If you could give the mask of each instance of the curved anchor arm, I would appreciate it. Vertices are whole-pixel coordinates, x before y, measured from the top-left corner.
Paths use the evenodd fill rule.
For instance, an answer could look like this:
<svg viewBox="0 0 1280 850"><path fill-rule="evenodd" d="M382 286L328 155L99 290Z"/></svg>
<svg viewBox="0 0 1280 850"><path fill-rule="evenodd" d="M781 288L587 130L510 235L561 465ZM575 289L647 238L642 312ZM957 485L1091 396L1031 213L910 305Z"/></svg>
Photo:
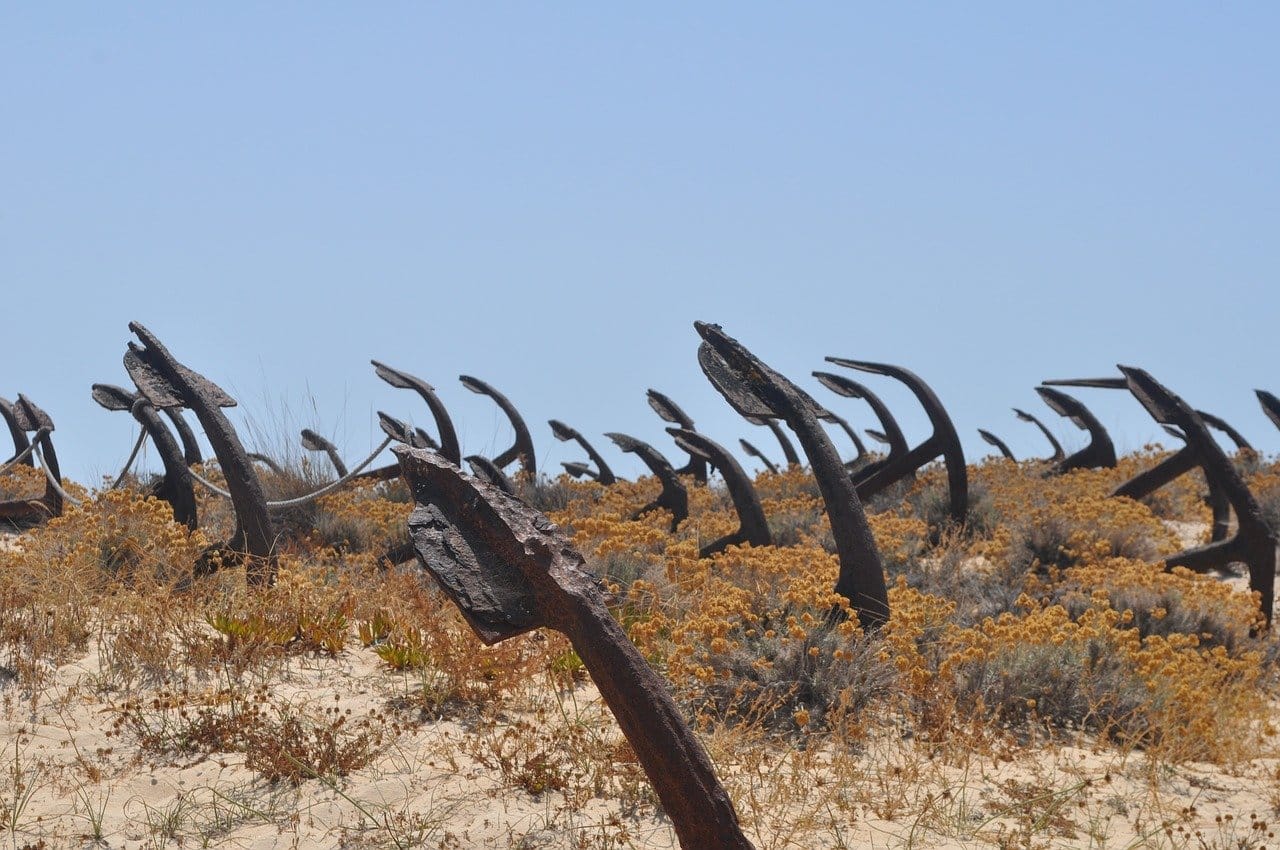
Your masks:
<svg viewBox="0 0 1280 850"><path fill-rule="evenodd" d="M1090 434L1090 444L1055 464L1048 472L1052 475L1061 474L1074 469L1115 468L1116 456L1111 438L1101 423L1083 403L1071 396L1049 385L1042 385L1035 389L1050 408Z"/></svg>
<svg viewBox="0 0 1280 850"><path fill-rule="evenodd" d="M503 469L519 457L525 473L531 478L536 478L536 460L531 435L524 421L515 407L507 398L486 382L470 376L463 375L458 378L464 386L476 393L489 396L503 411L509 420L515 432L515 441L512 446L492 459L495 466Z"/></svg>
<svg viewBox="0 0 1280 850"><path fill-rule="evenodd" d="M711 383L740 415L751 417L783 418L801 441L824 501L841 565L835 591L848 599L864 628L877 629L889 616L888 598L881 559L856 490L834 446L818 419L825 412L810 396L785 377L772 369L717 325L695 321L695 328L703 340L698 352L699 365Z"/></svg>
<svg viewBox="0 0 1280 850"><path fill-rule="evenodd" d="M339 454L335 445L329 440L312 429L302 429L301 433L302 445L305 450L314 452L319 451L325 452L339 477L346 477L348 471Z"/></svg>
<svg viewBox="0 0 1280 850"><path fill-rule="evenodd" d="M1035 424L1050 443L1054 451L1048 461L1052 463L1061 462L1066 456L1062 446L1058 440L1039 418L1018 408L1013 408L1014 412L1018 419Z"/></svg>
<svg viewBox="0 0 1280 850"><path fill-rule="evenodd" d="M1005 442L989 431L982 429L977 429L984 441L996 448L1004 458L1016 462L1016 458Z"/></svg>
<svg viewBox="0 0 1280 850"><path fill-rule="evenodd" d="M92 387L92 397L101 406L108 410L127 410L142 427L155 446L165 472L163 479L153 490L153 495L169 503L176 521L194 531L198 524L197 504L191 478L185 457L173 435L160 417L156 409L145 397L114 385L95 383Z"/></svg>
<svg viewBox="0 0 1280 850"><path fill-rule="evenodd" d="M197 465L203 462L202 453L193 431L182 415L180 408L168 408L163 411L169 418L177 432L183 448L184 462L189 466Z"/></svg>
<svg viewBox="0 0 1280 850"><path fill-rule="evenodd" d="M1269 527L1260 506L1230 459L1209 433L1203 421L1188 404L1140 368L1121 366L1131 391L1157 421L1180 428L1190 445L1197 449L1207 477L1215 478L1228 500L1238 519L1237 534L1231 538L1184 551L1165 560L1168 567L1181 566L1200 571L1222 567L1233 561L1244 561L1250 571L1250 590L1260 593L1262 612L1269 626L1272 614L1278 540L1274 530Z"/></svg>
<svg viewBox="0 0 1280 850"><path fill-rule="evenodd" d="M586 452L595 465L598 472L591 472L590 477L605 485L610 485L616 483L616 477L604 459L594 448L579 431L558 420L549 420L549 424L557 440L564 441L572 440L577 442ZM573 470L569 470L572 475Z"/></svg>
<svg viewBox="0 0 1280 850"><path fill-rule="evenodd" d="M889 409L882 399L863 384L842 375L826 372L814 371L813 376L825 387L843 397L865 400L872 409L881 424L884 438L881 442L887 443L891 457L904 454L910 449L899 425Z"/></svg>
<svg viewBox="0 0 1280 850"><path fill-rule="evenodd" d="M671 530L674 532L682 521L688 517L688 498L686 488L669 462L658 450L643 441L622 433L612 432L606 434L622 451L636 454L660 482L662 489L658 497L637 511L633 516L637 517L656 508L664 508L672 513Z"/></svg>
<svg viewBox="0 0 1280 850"><path fill-rule="evenodd" d="M964 523L968 507L968 485L965 459L958 435L950 418L941 402L929 386L913 372L894 365L827 356L826 361L849 368L893 378L908 386L924 408L933 428L931 435L900 459L892 460L869 476L858 481L859 497L869 498L937 457L941 456L947 471L951 519L958 524Z"/></svg>
<svg viewBox="0 0 1280 850"><path fill-rule="evenodd" d="M725 482L740 521L740 526L737 531L702 547L698 556L706 558L734 544L748 543L753 546L772 545L772 538L763 509L750 479L734 457L722 446L696 431L670 427L669 431L680 447L691 454L699 457L719 471Z"/></svg>
<svg viewBox="0 0 1280 850"><path fill-rule="evenodd" d="M440 440L440 453L454 465L460 466L462 461L459 441L454 427L446 408L431 385L417 377L385 365L376 360L372 360L377 376L395 387L415 390L427 404L435 421Z"/></svg>
<svg viewBox="0 0 1280 850"><path fill-rule="evenodd" d="M226 478L238 526L230 546L251 556L253 560L247 567L250 582L269 583L274 580L274 529L268 512L264 491L250 460L231 423L221 411L221 407L234 405L235 401L209 380L182 365L152 333L139 323L131 322L129 328L142 342L141 346L131 342L125 357L125 366L142 395L157 408L185 406L192 410L201 424Z"/></svg>
<svg viewBox="0 0 1280 850"><path fill-rule="evenodd" d="M685 430L692 431L696 430L693 420L670 398L657 390L649 389L646 394L649 405L657 413L660 418ZM692 474L697 482L703 484L707 482L707 466L705 460L698 455L690 453L690 459L684 467L676 470L678 474Z"/></svg>
<svg viewBox="0 0 1280 850"><path fill-rule="evenodd" d="M747 455L755 458L761 462L770 473L778 474L778 467L772 462L758 449L752 444L746 440L740 438L739 442L744 451Z"/></svg>
<svg viewBox="0 0 1280 850"><path fill-rule="evenodd" d="M18 424L12 403L0 397L0 417L3 417L9 429L14 446L14 456L10 462L22 462L29 466L35 467L35 462L29 450L31 444L24 430ZM16 460L19 456L23 460Z"/></svg>
<svg viewBox="0 0 1280 850"><path fill-rule="evenodd" d="M409 520L410 535L422 563L484 642L491 644L543 625L565 634L583 661L650 780L684 850L752 850L741 830L732 804L716 776L708 755L684 720L665 682L650 668L609 611L597 579L587 571L583 557L546 517L485 483L462 475L455 467L428 453L400 448L395 449L417 506Z"/></svg>

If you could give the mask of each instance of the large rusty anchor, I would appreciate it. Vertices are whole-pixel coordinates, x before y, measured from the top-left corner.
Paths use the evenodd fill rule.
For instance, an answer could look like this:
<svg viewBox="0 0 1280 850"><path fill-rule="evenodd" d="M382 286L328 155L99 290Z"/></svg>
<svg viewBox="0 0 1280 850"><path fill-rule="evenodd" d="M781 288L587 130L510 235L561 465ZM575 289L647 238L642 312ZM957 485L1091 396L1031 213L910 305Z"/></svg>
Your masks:
<svg viewBox="0 0 1280 850"><path fill-rule="evenodd" d="M688 517L688 495L687 490L669 461L656 449L648 443L622 433L612 432L606 434L622 451L636 454L658 480L662 488L660 494L652 501L636 511L633 518L658 508L666 509L673 515L670 528L673 533L682 521Z"/></svg>
<svg viewBox="0 0 1280 850"><path fill-rule="evenodd" d="M103 408L114 411L128 411L142 427L159 454L164 471L163 477L147 494L167 502L171 507L175 521L194 531L198 525L197 504L192 480L183 451L153 405L143 396L114 385L100 383L92 385L92 397Z"/></svg>
<svg viewBox="0 0 1280 850"><path fill-rule="evenodd" d="M1181 566L1199 572L1222 569L1232 562L1243 562L1248 566L1251 591L1260 593L1262 613L1269 627L1272 618L1278 539L1275 530L1269 527L1261 507L1231 460L1210 434L1203 420L1188 404L1140 368L1120 366L1131 391L1158 422L1179 428L1186 437L1188 444L1196 447L1205 471L1225 493L1237 517L1238 527L1235 536L1181 552L1165 560L1168 568Z"/></svg>
<svg viewBox="0 0 1280 850"><path fill-rule="evenodd" d="M234 428L220 408L236 406L235 400L206 378L181 364L153 334L138 322L130 322L129 327L143 345L130 342L124 360L126 370L144 398L156 409L188 408L196 415L215 454L225 477L236 520L236 529L224 549L234 558L246 558L246 574L252 584L274 582L276 568L275 551L275 534L262 485Z"/></svg>
<svg viewBox="0 0 1280 850"><path fill-rule="evenodd" d="M663 393L650 388L646 394L649 405L661 419L686 431L696 431L694 422L676 403ZM676 470L677 474L691 474L698 483L706 485L708 476L706 459L697 454L689 453L689 460L685 466Z"/></svg>
<svg viewBox="0 0 1280 850"><path fill-rule="evenodd" d="M734 457L725 448L699 432L677 428L668 429L678 446L690 454L701 459L719 471L724 480L740 522L738 530L702 547L698 557L706 558L733 545L748 544L754 546L772 545L772 536L761 504L750 479Z"/></svg>
<svg viewBox="0 0 1280 850"><path fill-rule="evenodd" d="M1183 432L1165 425L1166 431L1186 443L1183 448L1160 461L1152 467L1137 474L1114 490L1111 495L1140 500L1204 463L1200 447ZM1211 541L1224 540L1229 530L1230 503L1215 478L1209 476L1206 469L1205 474L1208 493L1206 500L1212 511L1213 517ZM1055 384L1108 389L1131 389L1128 382L1124 377L1107 378L1072 379L1068 381L1056 381ZM1208 424L1211 419L1225 426L1224 433L1235 431L1220 418L1196 411L1202 422Z"/></svg>
<svg viewBox="0 0 1280 850"><path fill-rule="evenodd" d="M51 417L23 394L18 394L16 402L9 409L14 424L22 433L25 441L27 432L33 433L25 448L2 466L6 469L32 458L38 459L46 480L44 493L37 499L17 499L0 502L0 519L21 526L40 523L49 518L61 515L64 507L64 492L61 486L60 467L51 437L54 427Z"/></svg>
<svg viewBox="0 0 1280 850"><path fill-rule="evenodd" d="M594 448L579 431L558 420L549 420L549 424L556 439L560 441L575 441L583 448L596 466L595 471L583 464L570 462L561 465L575 477L587 476L607 486L616 483L616 477L604 459Z"/></svg>
<svg viewBox="0 0 1280 850"><path fill-rule="evenodd" d="M372 362L378 377L395 387L413 390L425 401L434 419L439 437L439 452L453 464L460 466L462 462L461 450L456 431L447 410L431 385L417 377L374 360Z"/></svg>
<svg viewBox="0 0 1280 850"><path fill-rule="evenodd" d="M777 371L773 370L717 325L695 322L695 328L704 340L698 351L699 364L711 383L740 415L769 420L782 418L800 440L823 498L841 566L834 590L848 599L864 628L876 629L888 619L889 607L881 559L853 482L820 421L826 411L810 396Z"/></svg>
<svg viewBox="0 0 1280 850"><path fill-rule="evenodd" d="M1088 445L1050 467L1047 474L1057 475L1076 469L1114 468L1117 461L1114 446L1108 433L1101 423L1087 407L1077 399L1055 388L1056 381L1047 381L1044 385L1036 387L1036 391L1050 408L1090 434L1090 441Z"/></svg>
<svg viewBox="0 0 1280 850"><path fill-rule="evenodd" d="M489 396L502 410L510 422L515 433L514 445L491 459L495 467L503 469L519 458L522 468L522 473L530 480L535 480L537 475L535 452L530 432L515 406L502 394L486 382L470 376L463 375L458 378L464 386L475 393Z"/></svg>
<svg viewBox="0 0 1280 850"><path fill-rule="evenodd" d="M827 361L845 367L894 378L907 386L924 408L933 428L933 434L898 459L888 459L885 465L869 473L859 473L857 488L860 499L868 499L937 458L942 459L947 472L950 518L956 525L963 525L968 512L968 481L964 455L957 432L943 405L931 388L913 372L895 365L828 356Z"/></svg>
<svg viewBox="0 0 1280 850"><path fill-rule="evenodd" d="M752 846L742 832L733 806L707 754L685 722L666 685L641 656L607 608L601 588L570 541L546 517L486 483L463 476L455 466L428 452L398 447L394 450L417 505L409 520L410 533L422 563L457 606L480 640L490 645L542 626L564 633L592 677L646 773L685 850L749 850Z"/></svg>

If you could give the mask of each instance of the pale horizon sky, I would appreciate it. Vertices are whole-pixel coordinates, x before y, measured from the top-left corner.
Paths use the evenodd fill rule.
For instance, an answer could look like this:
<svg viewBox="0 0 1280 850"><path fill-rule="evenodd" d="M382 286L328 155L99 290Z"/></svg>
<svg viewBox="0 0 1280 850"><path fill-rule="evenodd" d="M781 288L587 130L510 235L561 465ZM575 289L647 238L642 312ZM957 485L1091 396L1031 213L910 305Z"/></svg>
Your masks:
<svg viewBox="0 0 1280 850"><path fill-rule="evenodd" d="M92 382L129 383L121 364L131 319L150 327L182 361L231 392L269 449L307 425L329 435L353 462L379 442L378 408L434 430L424 404L375 378L371 357L431 381L451 411L467 453L492 454L511 442L498 409L456 382L461 373L489 380L525 413L547 473L581 453L553 439L545 420L558 417L585 433L621 473L641 469L602 434L627 431L680 458L643 395L652 386L675 398L710 437L733 449L744 436L778 460L772 436L741 421L699 373L693 320L714 321L861 429L877 425L865 404L832 396L808 376L828 355L893 362L918 372L947 404L972 462L991 452L975 429L993 430L1021 457L1048 453L1038 429L1014 419L1012 406L1039 414L1071 449L1084 435L1041 404L1032 389L1041 379L1112 374L1116 363L1142 365L1195 406L1224 416L1266 453L1280 451L1280 432L1263 416L1252 390L1280 391L1280 157L1280 8L1267 4L812 4L793 9L759 4L252 4L206 6L8 3L0 16L0 271L5 303L0 396L27 395L53 415L62 468L81 482L116 471L137 433L130 418L92 403ZM1125 450L1162 436L1134 399L1118 392L1078 391ZM925 417L908 392L870 375L914 442L928 435Z"/></svg>

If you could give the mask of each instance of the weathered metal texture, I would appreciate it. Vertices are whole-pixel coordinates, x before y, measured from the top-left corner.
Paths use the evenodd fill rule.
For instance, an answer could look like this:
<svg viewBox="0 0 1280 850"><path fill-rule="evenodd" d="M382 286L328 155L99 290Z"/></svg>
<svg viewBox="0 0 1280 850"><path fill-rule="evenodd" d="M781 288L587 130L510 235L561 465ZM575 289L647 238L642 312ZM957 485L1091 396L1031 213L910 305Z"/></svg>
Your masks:
<svg viewBox="0 0 1280 850"><path fill-rule="evenodd" d="M512 497L517 495L515 486L509 477L489 459L479 455L472 455L465 458L476 476L485 480Z"/></svg>
<svg viewBox="0 0 1280 850"><path fill-rule="evenodd" d="M1060 463L1066 456L1061 444L1054 435L1039 418L1018 408L1012 408L1018 419L1035 424L1050 443L1054 451L1052 456L1046 460L1051 463Z"/></svg>
<svg viewBox="0 0 1280 850"><path fill-rule="evenodd" d="M767 419L783 418L799 439L822 494L841 565L835 591L848 599L863 626L875 630L888 619L889 609L882 562L855 488L832 442L818 420L827 412L816 401L784 376L772 369L717 325L695 322L695 328L704 340L698 351L699 364L712 384L741 416Z"/></svg>
<svg viewBox="0 0 1280 850"><path fill-rule="evenodd" d="M269 456L258 452L249 452L248 457L252 460L262 464L268 468L273 473L277 475L285 475L284 471L279 463Z"/></svg>
<svg viewBox="0 0 1280 850"><path fill-rule="evenodd" d="M699 457L721 473L740 521L739 529L701 548L699 555L705 559L731 545L749 544L753 546L770 546L773 541L763 509L749 477L731 454L722 446L704 435L692 430L677 428L668 428L678 446L693 455Z"/></svg>
<svg viewBox="0 0 1280 850"><path fill-rule="evenodd" d="M549 424L556 439L560 441L575 441L583 448L596 466L597 470L593 471L581 464L562 464L575 478L585 474L605 485L611 485L616 483L616 477L604 459L594 448L579 431L558 420L552 419ZM582 467L586 472L573 473L578 467Z"/></svg>
<svg viewBox="0 0 1280 850"><path fill-rule="evenodd" d="M347 468L340 456L335 445L329 440L312 429L302 429L301 434L302 445L305 450L313 452L324 451L339 478L344 477L348 474Z"/></svg>
<svg viewBox="0 0 1280 850"><path fill-rule="evenodd" d="M647 400L651 408L665 421L688 431L696 431L694 422L674 401L664 394L651 388L647 392ZM704 458L691 453L688 463L683 467L675 471L679 474L688 474L693 476L698 483L703 484L707 483L708 475L707 464Z"/></svg>
<svg viewBox="0 0 1280 850"><path fill-rule="evenodd" d="M848 368L894 378L907 386L924 408L933 428L933 434L899 458L892 458L882 467L867 475L860 475L857 485L859 498L867 499L941 456L947 471L950 519L957 524L964 524L968 508L968 489L967 468L959 437L951 420L940 400L928 385L913 372L895 365L827 356L826 361Z"/></svg>
<svg viewBox="0 0 1280 850"><path fill-rule="evenodd" d="M1003 457L1012 461L1016 462L1016 458L1006 443L989 431L982 429L977 429L983 440L997 449Z"/></svg>
<svg viewBox="0 0 1280 850"><path fill-rule="evenodd" d="M504 468L520 458L523 473L532 480L537 476L535 452L530 432L516 408L506 397L484 381L467 375L463 375L458 378L464 386L476 393L489 396L503 411L509 420L515 433L515 441L511 447L491 459L494 465L500 468Z"/></svg>
<svg viewBox="0 0 1280 850"><path fill-rule="evenodd" d="M739 439L740 444L746 454L759 460L766 468L770 472L775 474L779 472L777 466L772 462L757 448L751 443L744 439Z"/></svg>
<svg viewBox="0 0 1280 850"><path fill-rule="evenodd" d="M131 342L124 358L125 367L142 395L157 408L187 407L196 415L215 454L226 480L237 522L236 530L228 544L233 553L249 556L246 566L247 576L252 583L269 583L274 581L276 566L274 552L275 536L262 485L234 428L220 408L235 405L235 401L213 383L180 363L150 331L137 322L130 322L129 328L142 342L141 346Z"/></svg>
<svg viewBox="0 0 1280 850"><path fill-rule="evenodd" d="M1260 594L1262 612L1269 627L1272 616L1278 539L1275 531L1269 527L1261 508L1231 460L1212 437L1200 416L1183 400L1144 371L1133 367L1120 366L1131 391L1158 422L1179 427L1190 444L1196 447L1207 476L1212 477L1225 493L1236 515L1238 523L1237 533L1231 538L1190 549L1166 559L1167 568L1180 566L1200 572L1224 568L1230 563L1243 562L1249 568L1250 590Z"/></svg>
<svg viewBox="0 0 1280 850"><path fill-rule="evenodd" d="M169 408L162 411L167 415L178 434L178 438L182 443L184 461L189 467L203 463L202 453L193 431L183 416L180 408Z"/></svg>
<svg viewBox="0 0 1280 850"><path fill-rule="evenodd" d="M1074 469L1115 468L1116 456L1114 446L1108 433L1101 423L1083 403L1071 396L1051 386L1038 386L1036 391L1050 408L1090 434L1090 443L1083 448L1053 465L1047 472L1051 475L1061 474Z"/></svg>
<svg viewBox="0 0 1280 850"><path fill-rule="evenodd" d="M1280 427L1280 398L1265 390L1257 389L1255 393L1266 415L1278 429Z"/></svg>
<svg viewBox="0 0 1280 850"><path fill-rule="evenodd" d="M845 376L834 373L815 371L813 375L824 387L843 397L864 400L871 407L882 427L882 432L868 429L867 433L888 447L888 456L873 459L869 457L862 463L847 464L851 474L855 476L855 484L871 475L891 462L896 461L908 453L909 447L901 428L885 403L865 385Z"/></svg>
<svg viewBox="0 0 1280 850"><path fill-rule="evenodd" d="M453 466L425 451L395 448L417 506L409 520L410 533L423 564L458 607L480 639L489 645L540 626L565 633L592 677L646 773L685 850L748 850L752 845L742 833L733 805L717 778L711 760L685 722L664 681L647 664L610 613L597 579L586 569L583 557L546 517L482 481L465 477Z"/></svg>
<svg viewBox="0 0 1280 850"><path fill-rule="evenodd" d="M432 414L439 436L440 453L453 464L460 466L462 461L460 445L455 429L446 408L431 385L417 377L373 360L372 363L378 376L391 385L398 388L412 389L420 395L427 404Z"/></svg>
<svg viewBox="0 0 1280 850"><path fill-rule="evenodd" d="M776 420L766 418L750 416L745 416L746 421L756 425L765 426L773 433L781 448L788 467L800 465L799 457L792 443Z"/></svg>
<svg viewBox="0 0 1280 850"><path fill-rule="evenodd" d="M151 488L149 494L170 504L175 521L194 531L198 525L198 513L193 484L183 451L155 408L145 397L114 385L106 384L93 384L92 398L107 410L128 411L146 432L160 457L164 470L164 477Z"/></svg>
<svg viewBox="0 0 1280 850"><path fill-rule="evenodd" d="M3 417L9 429L14 446L14 453L12 457L17 457L29 448L30 442L24 430L18 425L12 403L0 397L0 417ZM29 466L35 467L35 458L30 454L21 462Z"/></svg>
<svg viewBox="0 0 1280 850"><path fill-rule="evenodd" d="M657 508L665 509L672 514L671 531L675 531L680 523L688 517L688 495L685 486L667 459L656 449L646 442L622 433L611 432L606 434L622 451L636 454L660 482L662 489L659 495L652 501L637 511L634 516L639 516Z"/></svg>

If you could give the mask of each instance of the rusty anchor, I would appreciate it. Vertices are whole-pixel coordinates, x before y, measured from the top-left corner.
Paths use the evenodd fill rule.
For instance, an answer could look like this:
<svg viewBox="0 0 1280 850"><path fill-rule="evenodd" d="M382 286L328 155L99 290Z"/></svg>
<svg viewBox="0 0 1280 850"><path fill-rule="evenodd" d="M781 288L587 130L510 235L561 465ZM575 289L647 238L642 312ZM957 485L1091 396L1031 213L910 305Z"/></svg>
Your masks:
<svg viewBox="0 0 1280 850"><path fill-rule="evenodd" d="M673 515L670 528L673 533L682 521L688 517L688 497L687 490L668 460L656 449L648 443L622 433L611 432L606 434L622 451L636 454L661 484L661 492L655 499L638 510L633 516L634 518L661 507Z"/></svg>
<svg viewBox="0 0 1280 850"><path fill-rule="evenodd" d="M506 397L484 381L467 375L463 375L458 378L464 386L475 393L489 396L502 410L510 422L515 433L514 444L508 449L491 459L493 464L501 470L519 458L522 468L522 474L532 480L537 477L536 460L531 435L524 421L515 407Z"/></svg>
<svg viewBox="0 0 1280 850"><path fill-rule="evenodd" d="M669 428L668 431L683 450L699 458L720 472L739 518L739 529L700 548L699 557L706 558L733 545L748 544L754 546L772 545L772 536L761 504L750 479L734 457L722 446L699 432L678 428Z"/></svg>
<svg viewBox="0 0 1280 850"><path fill-rule="evenodd" d="M661 419L687 431L696 431L693 420L670 398L657 390L649 389L646 394L648 403ZM706 459L696 454L690 453L689 460L685 466L676 470L677 474L685 474L692 475L697 483L706 485L708 476Z"/></svg>
<svg viewBox="0 0 1280 850"><path fill-rule="evenodd" d="M594 471L582 463L563 463L564 468L575 477L587 476L605 485L610 485L616 483L616 477L604 459L594 448L579 431L558 420L552 419L549 424L556 439L560 441L576 441L584 450L597 467Z"/></svg>

